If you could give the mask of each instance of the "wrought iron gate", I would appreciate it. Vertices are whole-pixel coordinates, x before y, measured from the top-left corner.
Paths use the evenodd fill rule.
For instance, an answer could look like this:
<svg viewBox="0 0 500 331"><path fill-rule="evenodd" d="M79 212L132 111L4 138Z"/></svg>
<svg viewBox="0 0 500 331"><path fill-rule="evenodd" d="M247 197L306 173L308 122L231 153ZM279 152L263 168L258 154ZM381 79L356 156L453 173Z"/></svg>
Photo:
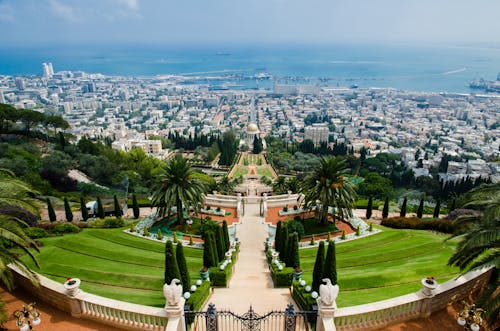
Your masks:
<svg viewBox="0 0 500 331"><path fill-rule="evenodd" d="M230 311L217 311L214 305L210 304L206 312L196 311L185 311L186 325L188 330L197 331L307 331L312 330L311 326L315 324L317 312L313 311L309 312L299 311L295 311L294 306L290 303L284 311L272 311L263 315L257 314L251 306L245 314L240 316Z"/></svg>

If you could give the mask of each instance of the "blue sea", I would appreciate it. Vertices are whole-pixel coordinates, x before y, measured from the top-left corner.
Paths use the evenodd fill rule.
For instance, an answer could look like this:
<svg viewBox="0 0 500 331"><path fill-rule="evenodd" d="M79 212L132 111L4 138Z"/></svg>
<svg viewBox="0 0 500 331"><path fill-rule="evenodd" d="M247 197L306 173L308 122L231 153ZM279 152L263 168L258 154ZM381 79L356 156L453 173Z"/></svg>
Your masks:
<svg viewBox="0 0 500 331"><path fill-rule="evenodd" d="M476 46L411 45L339 45L326 46L310 45L282 45L178 46L126 45L85 45L45 46L9 48L0 45L0 75L42 75L42 62L52 62L55 71L69 70L125 76L151 76L169 74L188 74L207 77L207 83L214 76L242 75L248 78L260 72L266 72L279 82L319 83L332 86L386 87L415 91L426 91L471 92L468 85L471 80L479 78L494 80L500 71L500 47ZM236 83L248 88L270 88L275 80L263 81L247 79ZM218 83L232 83L229 77Z"/></svg>

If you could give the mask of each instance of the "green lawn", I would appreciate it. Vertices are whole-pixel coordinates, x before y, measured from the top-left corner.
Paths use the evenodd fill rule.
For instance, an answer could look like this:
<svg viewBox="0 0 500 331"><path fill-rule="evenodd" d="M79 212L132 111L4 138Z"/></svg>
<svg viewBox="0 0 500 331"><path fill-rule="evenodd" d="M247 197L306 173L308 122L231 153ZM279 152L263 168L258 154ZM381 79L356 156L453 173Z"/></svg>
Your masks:
<svg viewBox="0 0 500 331"><path fill-rule="evenodd" d="M438 282L445 282L458 274L458 268L452 268L445 264L452 253L456 242L452 241L444 242L448 235L439 235L424 231L410 230L398 230L382 227L378 227L384 229L382 232L366 238L336 245L338 282L341 290L337 302L340 307L362 304L386 299L420 290L420 280L427 276L434 276ZM304 271L302 278L311 284L316 252L317 248L300 250L301 266Z"/></svg>
<svg viewBox="0 0 500 331"><path fill-rule="evenodd" d="M241 176L244 176L248 174L248 168L246 167L238 166L238 167L234 172L232 176L234 177L232 178L237 178Z"/></svg>
<svg viewBox="0 0 500 331"><path fill-rule="evenodd" d="M26 260L30 266L36 271L47 277L62 283L68 277L79 277L82 281L81 287L84 291L111 298L140 304L163 307L165 300L162 292L164 267L164 244L159 243L139 238L123 233L121 229L85 229L80 233L42 239L43 245L40 253L36 255L42 269L37 269L32 262ZM184 247L185 254L192 282L199 278L199 271L202 265L202 250Z"/></svg>
<svg viewBox="0 0 500 331"><path fill-rule="evenodd" d="M256 169L257 174L261 176L272 177L272 173L269 168L265 167L266 168L260 168Z"/></svg>

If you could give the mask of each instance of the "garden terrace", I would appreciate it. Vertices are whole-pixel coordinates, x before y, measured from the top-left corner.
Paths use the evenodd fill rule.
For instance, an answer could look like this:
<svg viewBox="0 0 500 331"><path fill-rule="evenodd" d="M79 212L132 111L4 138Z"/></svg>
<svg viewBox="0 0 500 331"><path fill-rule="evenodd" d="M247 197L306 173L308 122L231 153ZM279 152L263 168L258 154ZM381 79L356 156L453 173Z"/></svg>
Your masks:
<svg viewBox="0 0 500 331"><path fill-rule="evenodd" d="M69 277L76 277L82 280L81 288L87 292L118 300L151 306L164 306L165 300L162 292L164 271L164 244L128 235L120 229L86 229L78 234L70 234L63 236L40 239L43 245L40 253L35 254L41 266L39 270L28 258L23 260L35 271L51 279L62 283ZM185 246L184 252L192 282L199 278L198 272L201 268L203 251Z"/></svg>
<svg viewBox="0 0 500 331"><path fill-rule="evenodd" d="M458 274L458 269L445 265L453 252L455 241L444 241L448 236L419 230L397 230L376 226L384 231L372 236L336 245L338 283L341 290L337 302L340 307L362 304L382 300L417 291L420 287L420 281L423 277L432 276L439 282L447 281ZM302 277L308 284L312 284L312 276L317 248L300 249L301 267L304 271Z"/></svg>

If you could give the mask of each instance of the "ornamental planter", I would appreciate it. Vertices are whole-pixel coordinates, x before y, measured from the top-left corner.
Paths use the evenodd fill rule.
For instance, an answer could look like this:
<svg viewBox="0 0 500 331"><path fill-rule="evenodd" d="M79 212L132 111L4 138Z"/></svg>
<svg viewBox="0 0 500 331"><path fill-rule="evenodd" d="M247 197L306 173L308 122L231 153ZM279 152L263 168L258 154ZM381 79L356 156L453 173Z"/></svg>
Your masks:
<svg viewBox="0 0 500 331"><path fill-rule="evenodd" d="M434 290L437 288L438 284L432 277L426 277L428 278L424 278L421 280L422 288L422 293L426 296L430 297L434 295Z"/></svg>
<svg viewBox="0 0 500 331"><path fill-rule="evenodd" d="M205 269L207 270L200 270L200 276L202 281L210 280L209 279L209 268Z"/></svg>
<svg viewBox="0 0 500 331"><path fill-rule="evenodd" d="M64 286L66 290L66 292L69 296L74 297L79 291L79 287L81 283L81 280L77 278L69 278L64 284Z"/></svg>
<svg viewBox="0 0 500 331"><path fill-rule="evenodd" d="M294 270L293 273L293 280L295 281L299 281L301 278L303 271L301 270Z"/></svg>

